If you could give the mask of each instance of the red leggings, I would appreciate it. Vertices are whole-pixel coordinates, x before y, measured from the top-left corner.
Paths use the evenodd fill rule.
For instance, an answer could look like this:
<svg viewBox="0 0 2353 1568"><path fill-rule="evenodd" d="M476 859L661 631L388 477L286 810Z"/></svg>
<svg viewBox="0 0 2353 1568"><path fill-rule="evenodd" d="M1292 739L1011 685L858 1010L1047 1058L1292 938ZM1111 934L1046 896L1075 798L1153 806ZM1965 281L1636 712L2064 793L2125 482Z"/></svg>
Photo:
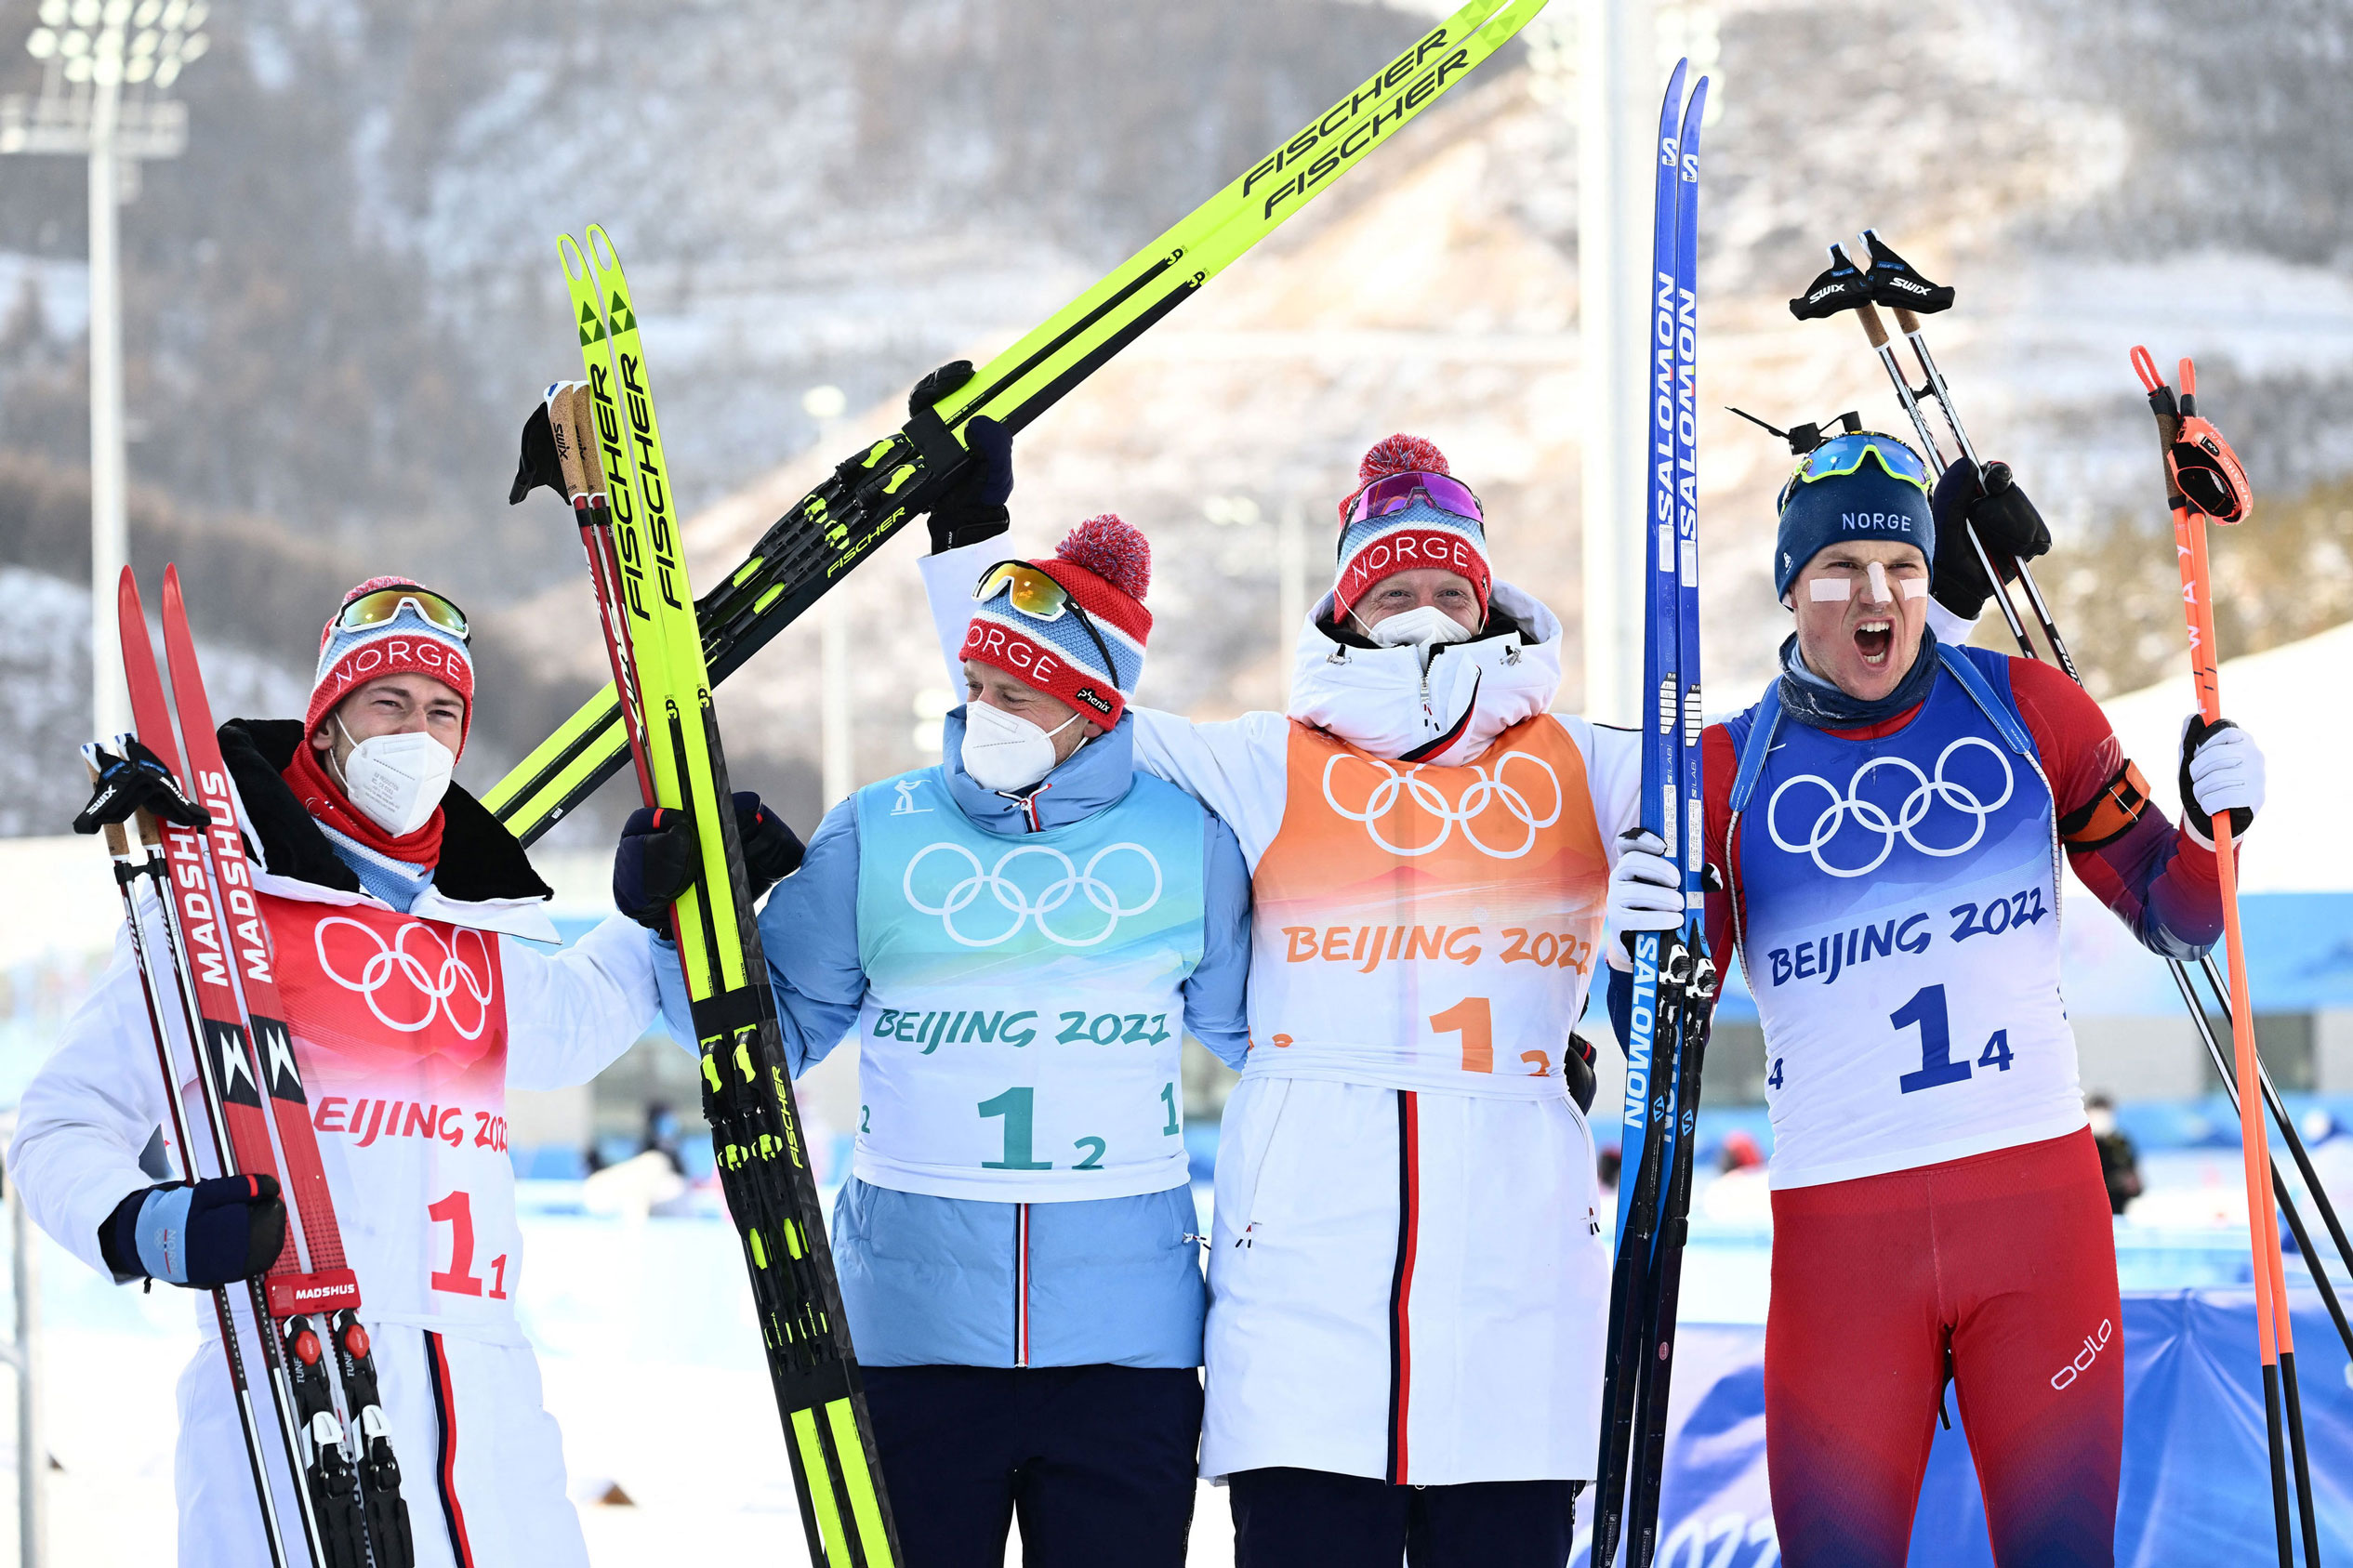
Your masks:
<svg viewBox="0 0 2353 1568"><path fill-rule="evenodd" d="M1770 1491L1783 1560L1793 1568L1901 1568L1949 1364L1983 1496L1995 1561L2004 1568L2112 1564L2123 1409L2122 1326L2110 1213L2095 1147L2089 1131L1901 1172L1773 1192L1775 1236L1764 1373Z"/></svg>

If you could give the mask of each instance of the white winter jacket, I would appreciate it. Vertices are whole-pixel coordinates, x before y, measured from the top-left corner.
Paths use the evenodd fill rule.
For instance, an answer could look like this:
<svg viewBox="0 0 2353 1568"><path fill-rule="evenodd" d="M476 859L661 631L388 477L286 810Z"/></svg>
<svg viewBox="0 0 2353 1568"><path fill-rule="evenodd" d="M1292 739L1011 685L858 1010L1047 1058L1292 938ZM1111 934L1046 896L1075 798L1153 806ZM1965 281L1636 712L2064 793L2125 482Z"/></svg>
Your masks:
<svg viewBox="0 0 2353 1568"><path fill-rule="evenodd" d="M361 1285L363 1318L521 1346L512 1309L522 1264L506 1120L507 1087L547 1089L586 1082L631 1045L657 1012L648 934L616 915L562 952L539 900L548 896L509 837L502 848L469 841L496 825L479 805L452 790L442 864L487 898L451 898L430 889L408 915L337 881L314 824L286 815L293 796L260 801L263 860L252 866L344 1249ZM38 1225L91 1266L105 1272L98 1228L126 1195L159 1179L140 1157L161 1132L173 1176L182 1175L147 1010L126 932L118 934L113 959L25 1092L7 1164ZM219 1173L180 1013L175 1006L165 1016L200 1175ZM231 763L243 802L268 789L259 773ZM164 955L163 929L145 899L148 952ZM218 1333L214 1314L201 1311L206 1334Z"/></svg>
<svg viewBox="0 0 2353 1568"><path fill-rule="evenodd" d="M1287 1465L1418 1484L1591 1477L1594 1472L1608 1272L1591 1136L1544 1050L1520 1046L1565 1037L1598 969L1600 882L1619 834L1637 820L1638 737L1572 718L1544 718L1559 680L1560 623L1529 595L1498 583L1492 602L1521 628L1446 648L1424 669L1420 650L1346 647L1320 629L1328 598L1300 632L1291 710L1205 724L1135 708L1137 764L1190 790L1234 828L1256 879L1250 1061L1222 1119L1211 1254L1203 1475ZM1458 962L1523 953L1554 982L1514 1008L1442 992L1444 965L1395 983L1398 960L1447 950ZM927 558L924 574L951 669L986 547ZM1266 977L1295 956L1328 957L1330 1008L1303 1009ZM1327 840L1351 857L1320 893L1299 876ZM1339 1047L1303 1062L1284 1017L1305 1017ZM1383 922L1352 893L1373 881L1399 916ZM1360 980L1385 1012L1346 1006L1344 984ZM1335 905L1328 920L1277 913L1321 896ZM1564 830L1574 826L1579 866L1563 879ZM1432 926L1414 912L1423 900L1453 923ZM1399 896L1398 878L1417 876L1424 891ZM1367 854L1363 831L1395 862Z"/></svg>

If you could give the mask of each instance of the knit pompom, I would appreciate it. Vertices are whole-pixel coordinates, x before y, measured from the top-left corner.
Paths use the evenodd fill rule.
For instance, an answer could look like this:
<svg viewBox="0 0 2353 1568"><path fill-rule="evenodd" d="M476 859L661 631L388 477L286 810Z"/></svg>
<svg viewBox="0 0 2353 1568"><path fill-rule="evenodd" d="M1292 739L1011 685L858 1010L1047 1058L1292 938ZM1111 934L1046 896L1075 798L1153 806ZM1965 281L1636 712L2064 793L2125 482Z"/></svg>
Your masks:
<svg viewBox="0 0 2353 1568"><path fill-rule="evenodd" d="M1104 514L1083 521L1057 547L1056 556L1095 573L1130 597L1141 601L1146 594L1150 578L1151 549L1143 534L1115 514Z"/></svg>
<svg viewBox="0 0 2353 1568"><path fill-rule="evenodd" d="M1400 432L1376 442L1365 455L1358 468L1359 481L1366 483L1394 474L1417 471L1450 474L1450 468L1443 453L1431 441Z"/></svg>

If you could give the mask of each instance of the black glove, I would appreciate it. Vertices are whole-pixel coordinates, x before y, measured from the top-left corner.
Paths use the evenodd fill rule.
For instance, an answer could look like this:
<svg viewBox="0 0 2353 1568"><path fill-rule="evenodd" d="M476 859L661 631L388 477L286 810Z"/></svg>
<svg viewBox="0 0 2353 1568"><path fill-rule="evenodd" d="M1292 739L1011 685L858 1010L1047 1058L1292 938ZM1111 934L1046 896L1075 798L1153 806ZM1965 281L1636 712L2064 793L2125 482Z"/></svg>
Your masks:
<svg viewBox="0 0 2353 1568"><path fill-rule="evenodd" d="M186 795L163 761L134 737L126 736L124 756L116 757L94 744L82 748L86 757L98 772L93 797L73 821L73 830L79 835L96 834L101 826L124 823L142 809L173 824L192 828L208 827L213 820L207 811Z"/></svg>
<svg viewBox="0 0 2353 1568"><path fill-rule="evenodd" d="M1011 524L1007 503L1014 482L1011 462L1011 432L992 417L982 415L971 419L962 428L963 441L972 459L971 468L939 496L927 520L933 553L985 540L1005 533ZM972 379L975 372L970 361L958 361L939 367L923 377L911 391L908 402L910 417L919 415Z"/></svg>
<svg viewBox="0 0 2353 1568"><path fill-rule="evenodd" d="M2240 727L2227 718L2209 724L2200 713L2189 716L2182 739L2177 784L2184 817L2209 846L2214 842L2213 814L2201 804L2199 784L2205 782L2213 786L2208 792L2225 799L2242 798L2261 803L2264 783L2263 758L2244 732L2216 749L2213 756L2201 758L2203 749L2228 731L2240 731ZM2233 839L2244 837L2254 816L2254 805L2238 804L2226 807Z"/></svg>
<svg viewBox="0 0 2353 1568"><path fill-rule="evenodd" d="M1931 580L1932 596L1948 610L1966 619L1978 615L1992 589L1970 543L1963 523L1973 525L2005 584L2016 577L2016 564L2045 555L2053 543L2047 526L2004 462L1986 464L1981 477L1965 457L1947 468L1931 496L1937 543Z"/></svg>
<svg viewBox="0 0 2353 1568"><path fill-rule="evenodd" d="M1563 1058L1563 1070L1569 1092L1581 1113L1590 1113L1597 1088L1595 1048L1581 1035L1572 1033L1567 1039Z"/></svg>
<svg viewBox="0 0 2353 1568"><path fill-rule="evenodd" d="M694 826L688 812L666 808L641 808L628 818L616 849L612 886L616 908L657 934L668 932L670 906L700 879L701 857ZM747 877L754 902L800 865L804 851L800 839L751 791L737 791L734 802Z"/></svg>
<svg viewBox="0 0 2353 1568"><path fill-rule="evenodd" d="M125 1197L99 1229L102 1257L118 1278L142 1276L191 1288L207 1288L264 1273L277 1259L285 1239L286 1215L278 1182L267 1174L210 1179L192 1184L179 1180L137 1191Z"/></svg>
<svg viewBox="0 0 2353 1568"><path fill-rule="evenodd" d="M560 499L570 499L562 470L548 403L543 400L531 412L521 435L518 467L509 495L509 506L520 504L534 489L544 486L554 492Z"/></svg>
<svg viewBox="0 0 2353 1568"><path fill-rule="evenodd" d="M734 797L747 876L755 903L778 882L800 868L806 847L791 828L752 791L737 791Z"/></svg>

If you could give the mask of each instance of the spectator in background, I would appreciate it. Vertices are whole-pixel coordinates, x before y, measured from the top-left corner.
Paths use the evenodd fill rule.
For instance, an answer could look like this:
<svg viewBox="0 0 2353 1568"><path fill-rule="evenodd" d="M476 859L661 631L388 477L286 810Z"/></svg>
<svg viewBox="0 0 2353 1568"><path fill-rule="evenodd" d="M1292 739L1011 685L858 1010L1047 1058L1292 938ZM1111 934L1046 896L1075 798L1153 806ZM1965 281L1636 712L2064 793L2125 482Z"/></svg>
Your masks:
<svg viewBox="0 0 2353 1568"><path fill-rule="evenodd" d="M1737 1128L1726 1134L1718 1159L1719 1175L1698 1198L1699 1215L1707 1219L1728 1224L1769 1225L1771 1221L1771 1197L1765 1155L1753 1133Z"/></svg>
<svg viewBox="0 0 2353 1568"><path fill-rule="evenodd" d="M646 1123L641 1153L656 1153L664 1157L677 1175L686 1176L686 1169L681 1149L681 1126L677 1113L667 1102L654 1101L646 1107Z"/></svg>
<svg viewBox="0 0 2353 1568"><path fill-rule="evenodd" d="M2142 1194L2143 1185L2137 1164L2137 1152L2131 1139L2119 1128L2112 1100L2104 1094L2095 1094L2086 1099L2086 1117L2096 1144L2112 1215L2122 1216L2133 1200Z"/></svg>

